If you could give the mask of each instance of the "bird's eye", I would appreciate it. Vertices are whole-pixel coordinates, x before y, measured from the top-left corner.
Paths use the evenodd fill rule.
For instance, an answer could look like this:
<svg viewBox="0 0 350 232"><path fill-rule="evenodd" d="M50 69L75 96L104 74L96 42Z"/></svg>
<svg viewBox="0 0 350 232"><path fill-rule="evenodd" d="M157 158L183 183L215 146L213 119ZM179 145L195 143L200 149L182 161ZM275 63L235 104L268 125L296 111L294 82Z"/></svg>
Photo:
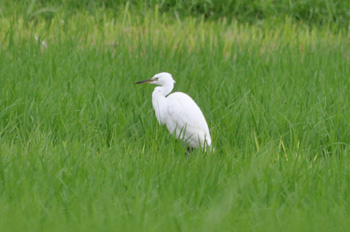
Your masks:
<svg viewBox="0 0 350 232"><path fill-rule="evenodd" d="M156 80L160 79L158 78L158 77L154 79Z"/></svg>

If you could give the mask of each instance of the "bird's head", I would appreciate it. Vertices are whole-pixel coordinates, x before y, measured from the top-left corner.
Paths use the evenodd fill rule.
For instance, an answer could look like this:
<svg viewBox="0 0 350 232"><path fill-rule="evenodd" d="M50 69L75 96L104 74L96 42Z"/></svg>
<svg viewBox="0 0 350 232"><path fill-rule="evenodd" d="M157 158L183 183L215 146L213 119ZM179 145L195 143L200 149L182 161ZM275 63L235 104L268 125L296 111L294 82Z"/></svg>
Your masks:
<svg viewBox="0 0 350 232"><path fill-rule="evenodd" d="M173 79L171 74L166 72L162 72L155 75L150 79L137 82L134 84L138 84L147 83L154 84L162 86L169 84L174 84L175 82L175 80Z"/></svg>

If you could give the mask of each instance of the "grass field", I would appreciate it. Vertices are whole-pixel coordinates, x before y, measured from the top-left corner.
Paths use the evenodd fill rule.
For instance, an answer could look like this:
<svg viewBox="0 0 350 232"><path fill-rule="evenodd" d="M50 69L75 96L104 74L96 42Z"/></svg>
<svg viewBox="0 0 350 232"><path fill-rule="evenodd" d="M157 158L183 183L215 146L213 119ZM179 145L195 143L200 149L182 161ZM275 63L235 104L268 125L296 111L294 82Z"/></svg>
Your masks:
<svg viewBox="0 0 350 232"><path fill-rule="evenodd" d="M0 18L0 231L270 231L347 231L350 226L350 135L350 98L349 31L333 32L327 28L318 27L311 30L288 20L273 28L220 21L208 22L198 18L173 18L153 10L139 17L126 11L115 18L99 14L78 13L69 17L58 14L50 21L28 21L22 16ZM151 94L154 86L135 86L133 82L149 78L161 71L171 72L176 81L175 90L188 93L198 103L205 115L211 131L215 152L207 153L195 150L189 158L185 157L185 147L157 123L151 104Z"/></svg>

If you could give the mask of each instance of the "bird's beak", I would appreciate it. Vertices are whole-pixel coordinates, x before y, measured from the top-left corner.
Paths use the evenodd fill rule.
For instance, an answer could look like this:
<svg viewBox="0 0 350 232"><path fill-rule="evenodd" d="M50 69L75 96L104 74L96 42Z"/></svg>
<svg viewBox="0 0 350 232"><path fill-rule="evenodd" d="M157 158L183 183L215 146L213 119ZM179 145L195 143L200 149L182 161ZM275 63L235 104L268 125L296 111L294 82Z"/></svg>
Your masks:
<svg viewBox="0 0 350 232"><path fill-rule="evenodd" d="M149 83L154 81L154 79L149 79L147 80L139 81L134 84L136 84Z"/></svg>

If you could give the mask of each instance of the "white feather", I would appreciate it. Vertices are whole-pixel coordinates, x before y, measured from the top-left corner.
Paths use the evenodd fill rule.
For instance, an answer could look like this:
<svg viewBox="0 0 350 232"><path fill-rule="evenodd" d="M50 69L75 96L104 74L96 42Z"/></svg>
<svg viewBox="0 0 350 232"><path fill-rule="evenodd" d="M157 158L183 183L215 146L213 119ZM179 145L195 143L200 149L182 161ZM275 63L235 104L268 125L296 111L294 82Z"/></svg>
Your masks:
<svg viewBox="0 0 350 232"><path fill-rule="evenodd" d="M191 97L184 93L178 92L173 93L167 96L172 90L175 82L170 73L159 73L149 80L138 82L139 83L149 82L150 83L159 85L161 86L156 87L152 94L152 102L159 125L165 124L170 132L171 134L176 133L176 137L184 141L189 147L201 147L205 150L207 146L211 146L211 138L208 126L204 116L201 110Z"/></svg>

